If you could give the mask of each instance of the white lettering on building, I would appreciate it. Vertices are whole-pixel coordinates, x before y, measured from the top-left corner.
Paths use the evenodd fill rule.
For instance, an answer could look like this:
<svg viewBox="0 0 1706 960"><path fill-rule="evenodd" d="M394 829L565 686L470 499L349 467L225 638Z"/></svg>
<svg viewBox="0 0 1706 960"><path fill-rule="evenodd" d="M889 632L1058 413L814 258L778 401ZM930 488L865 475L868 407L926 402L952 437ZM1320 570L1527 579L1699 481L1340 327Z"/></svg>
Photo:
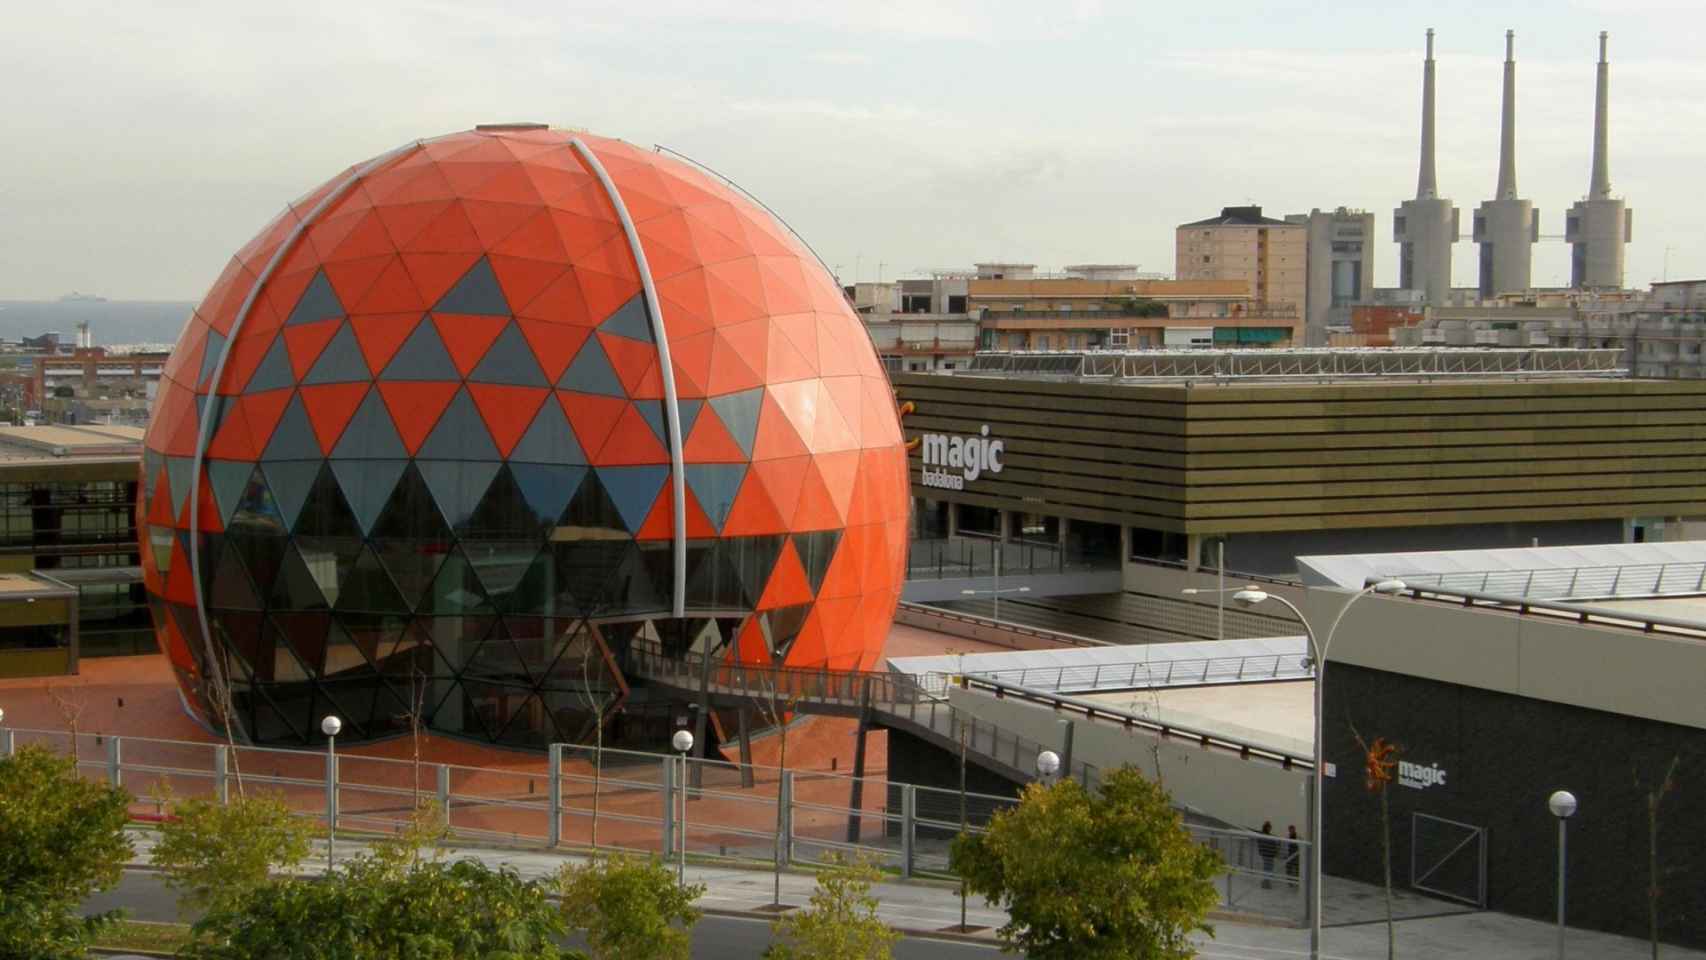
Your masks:
<svg viewBox="0 0 1706 960"><path fill-rule="evenodd" d="M1004 441L989 439L989 426L983 424L978 435L956 436L940 434L925 434L921 436L922 486L960 491L968 483L985 474L999 474L1003 468Z"/></svg>
<svg viewBox="0 0 1706 960"><path fill-rule="evenodd" d="M1448 772L1437 764L1425 765L1399 760L1398 769L1398 782L1400 786L1421 790L1436 786L1446 786Z"/></svg>

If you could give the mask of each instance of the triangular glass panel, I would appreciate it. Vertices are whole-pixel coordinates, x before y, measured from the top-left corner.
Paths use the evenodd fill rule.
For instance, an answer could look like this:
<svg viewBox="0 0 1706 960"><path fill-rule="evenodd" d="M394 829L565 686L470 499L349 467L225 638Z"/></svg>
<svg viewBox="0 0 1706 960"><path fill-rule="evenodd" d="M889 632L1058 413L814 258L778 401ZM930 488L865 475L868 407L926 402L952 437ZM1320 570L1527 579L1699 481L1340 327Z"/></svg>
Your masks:
<svg viewBox="0 0 1706 960"><path fill-rule="evenodd" d="M541 407L533 422L509 456L510 463L569 464L586 464L584 453L569 424L560 404L548 399Z"/></svg>
<svg viewBox="0 0 1706 960"><path fill-rule="evenodd" d="M749 458L752 454L763 396L763 388L759 387L746 391L710 398L709 403L729 433Z"/></svg>
<svg viewBox="0 0 1706 960"><path fill-rule="evenodd" d="M605 610L611 606L609 588L631 542L625 540L582 540L552 544L550 548L556 563L557 601L559 608L565 610L578 609L586 613Z"/></svg>
<svg viewBox="0 0 1706 960"><path fill-rule="evenodd" d="M290 326L314 322L344 315L344 309L323 270L317 273L287 317L285 325Z"/></svg>
<svg viewBox="0 0 1706 960"><path fill-rule="evenodd" d="M344 324L305 376L302 383L306 385L340 383L365 382L371 379L371 374L366 365L362 352L349 324Z"/></svg>
<svg viewBox="0 0 1706 960"><path fill-rule="evenodd" d="M329 537L297 537L293 542L304 566L327 606L335 606L338 602L340 585L347 579L351 568L363 547L363 542L357 538ZM290 559L287 554L286 565L288 569Z"/></svg>
<svg viewBox="0 0 1706 960"><path fill-rule="evenodd" d="M558 588L557 552L552 545L547 545L534 556L530 565L508 594L500 600L500 608L508 612L526 613L548 617L570 616L578 612L578 606L570 600L559 600Z"/></svg>
<svg viewBox="0 0 1706 960"><path fill-rule="evenodd" d="M346 721L346 728L353 727L357 732L345 736L372 737L378 735L371 722L377 704L383 703L389 706L389 698L385 693L384 682L371 667L364 672L323 682L321 687L327 701L334 705L334 710Z"/></svg>
<svg viewBox="0 0 1706 960"><path fill-rule="evenodd" d="M687 464L684 469L687 484L717 531L721 531L736 497L748 467L746 463L732 464Z"/></svg>
<svg viewBox="0 0 1706 960"><path fill-rule="evenodd" d="M202 361L195 385L198 390L207 386L225 352L227 337L216 331L210 331L207 337Z"/></svg>
<svg viewBox="0 0 1706 960"><path fill-rule="evenodd" d="M677 405L681 436L685 443L685 438L692 436L692 429L705 402L703 399L696 398L678 399Z"/></svg>
<svg viewBox="0 0 1706 960"><path fill-rule="evenodd" d="M264 476L264 484L260 484L260 491L268 496L272 514L286 531L294 527L321 471L321 461L279 461L265 464L257 470L257 480ZM250 509L257 482L253 480L238 511L239 519Z"/></svg>
<svg viewBox="0 0 1706 960"><path fill-rule="evenodd" d="M235 549L220 550L220 555L211 578L211 588L208 593L208 606L215 608L260 611L263 605L238 553Z"/></svg>
<svg viewBox="0 0 1706 960"><path fill-rule="evenodd" d="M585 393L625 398L626 392L597 337L588 337L573 361L558 380L557 387Z"/></svg>
<svg viewBox="0 0 1706 960"><path fill-rule="evenodd" d="M152 502L155 489L156 477L164 468L164 455L153 450L144 448L142 455L143 474L142 478L143 488L143 503L147 504Z"/></svg>
<svg viewBox="0 0 1706 960"><path fill-rule="evenodd" d="M738 568L731 557L725 557L720 541L690 541L687 547L687 560L686 607L696 610L738 609L743 603L742 587Z"/></svg>
<svg viewBox="0 0 1706 960"><path fill-rule="evenodd" d="M537 543L554 523L557 513L552 513L540 518L523 494L512 474L513 466L501 464L465 527L465 538L508 540L528 540ZM562 504L558 504L556 511L560 512Z"/></svg>
<svg viewBox="0 0 1706 960"><path fill-rule="evenodd" d="M253 467L250 477L226 526L228 530L238 529L277 534L288 533L290 518L285 517L265 475L259 467Z"/></svg>
<svg viewBox="0 0 1706 960"><path fill-rule="evenodd" d="M617 510L623 529L629 532L637 531L644 522L669 472L668 467L661 465L598 467L596 474Z"/></svg>
<svg viewBox="0 0 1706 960"><path fill-rule="evenodd" d="M539 540L479 540L462 542L462 548L481 580L485 593L495 607L510 609L510 597L526 573L539 549Z"/></svg>
<svg viewBox="0 0 1706 960"><path fill-rule="evenodd" d="M505 327L468 378L471 382L545 387L549 385L529 344L516 324L512 323Z"/></svg>
<svg viewBox="0 0 1706 960"><path fill-rule="evenodd" d="M498 460L502 459L476 406L465 388L460 388L415 456L421 459L448 460Z"/></svg>
<svg viewBox="0 0 1706 960"><path fill-rule="evenodd" d="M460 379L460 374L437 332L435 324L424 316L414 330L385 366L380 379L388 381L447 381Z"/></svg>
<svg viewBox="0 0 1706 960"><path fill-rule="evenodd" d="M471 657L463 671L463 677L531 684L532 679L519 651L512 642L504 629L500 626L489 633Z"/></svg>
<svg viewBox="0 0 1706 960"><path fill-rule="evenodd" d="M795 534L793 542L807 574L811 590L814 595L818 592L832 560L841 535L841 530L826 530Z"/></svg>
<svg viewBox="0 0 1706 960"><path fill-rule="evenodd" d="M309 677L318 675L324 659L326 633L331 621L329 614L322 612L309 613L275 613L269 616L278 631L274 639L275 649L292 649L300 665Z"/></svg>
<svg viewBox="0 0 1706 960"><path fill-rule="evenodd" d="M393 580L405 605L412 610L419 606L423 595L436 576L446 556L446 548L443 543L410 539L394 540L374 540L374 546L381 561Z"/></svg>
<svg viewBox="0 0 1706 960"><path fill-rule="evenodd" d="M364 535L361 524L350 507L329 465L322 462L293 529L298 536L332 537L360 539Z"/></svg>
<svg viewBox="0 0 1706 960"><path fill-rule="evenodd" d="M547 532L555 527L569 501L575 494L588 471L585 466L561 466L538 463L518 463L513 461L507 466L513 481L531 515L531 521L536 529Z"/></svg>
<svg viewBox="0 0 1706 960"><path fill-rule="evenodd" d="M283 335L275 338L260 364L252 375L244 390L245 394L251 394L289 387L295 384L295 377Z"/></svg>
<svg viewBox="0 0 1706 960"><path fill-rule="evenodd" d="M453 546L447 554L436 577L417 605L418 613L448 616L492 613L492 607L485 595L478 577L467 557L459 546Z"/></svg>
<svg viewBox="0 0 1706 960"><path fill-rule="evenodd" d="M193 458L169 456L166 459L166 466L174 514L181 512L191 492L194 462Z"/></svg>
<svg viewBox="0 0 1706 960"><path fill-rule="evenodd" d="M434 312L498 316L506 316L512 312L506 300L493 270L487 259L482 257L469 270L433 307Z"/></svg>
<svg viewBox="0 0 1706 960"><path fill-rule="evenodd" d="M406 612L409 608L373 550L364 546L348 571L341 579L336 607L338 611Z"/></svg>
<svg viewBox="0 0 1706 960"><path fill-rule="evenodd" d="M209 439L217 436L226 419L234 408L235 398L230 396L216 396L213 405L213 421L206 432ZM196 398L197 424L204 423L208 418L209 394L199 394Z"/></svg>
<svg viewBox="0 0 1706 960"><path fill-rule="evenodd" d="M600 324L598 330L630 339L653 343L653 332L643 296L637 294L626 302Z"/></svg>
<svg viewBox="0 0 1706 960"><path fill-rule="evenodd" d="M564 511L558 525L568 529L554 535L575 539L612 538L629 539L632 535L623 521L621 512L605 488L596 471L591 471L583 479Z"/></svg>
<svg viewBox="0 0 1706 960"><path fill-rule="evenodd" d="M758 614L767 643L775 660L779 662L785 658L794 641L804 627L807 618L813 608L813 604L801 604L776 609Z"/></svg>
<svg viewBox="0 0 1706 960"><path fill-rule="evenodd" d="M370 389L348 424L331 454L331 459L406 459L408 455L378 390Z"/></svg>
<svg viewBox="0 0 1706 960"><path fill-rule="evenodd" d="M489 461L419 460L415 463L446 523L456 532L465 532L475 509L502 464Z"/></svg>
<svg viewBox="0 0 1706 960"><path fill-rule="evenodd" d="M727 538L719 541L724 560L734 566L740 583L743 609L755 607L762 596L781 551L785 537L780 535Z"/></svg>
<svg viewBox="0 0 1706 960"><path fill-rule="evenodd" d="M673 592L673 545L669 540L632 544L627 557L609 586L608 600L624 612L661 612L670 609Z"/></svg>
<svg viewBox="0 0 1706 960"><path fill-rule="evenodd" d="M292 396L261 457L262 461L319 459L322 454L310 420L299 394Z"/></svg>
<svg viewBox="0 0 1706 960"><path fill-rule="evenodd" d="M424 545L445 542L453 535L433 499L432 493L420 473L418 465L411 463L403 471L391 493L389 500L370 532L371 537L412 541Z"/></svg>
<svg viewBox="0 0 1706 960"><path fill-rule="evenodd" d="M355 676L373 671L372 660L341 623L334 618L327 628L324 665L321 675L326 678Z"/></svg>
<svg viewBox="0 0 1706 960"><path fill-rule="evenodd" d="M219 616L210 618L210 625L215 634L217 643L222 650L222 660L246 681L272 682L274 665L271 638L263 628L265 618L258 612L246 613L224 610Z"/></svg>
<svg viewBox="0 0 1706 960"><path fill-rule="evenodd" d="M431 711L434 729L453 734L490 740L491 736L484 725L476 705L465 691L461 683L453 683L439 688L444 691Z"/></svg>
<svg viewBox="0 0 1706 960"><path fill-rule="evenodd" d="M285 536L228 530L226 537L226 550L237 554L249 574L251 582L261 591L269 590L278 578L280 569L289 541Z"/></svg>
<svg viewBox="0 0 1706 960"><path fill-rule="evenodd" d="M322 718L328 715L337 715L343 722L342 736L353 739L366 738L366 727L371 709L371 700L361 695L360 687L366 684L349 685L340 674L338 682L317 684L312 717ZM311 729L312 742L323 743L325 739L316 723ZM359 680L372 673L371 666L358 670L349 675L353 679ZM328 670L328 676L334 675Z"/></svg>
<svg viewBox="0 0 1706 960"><path fill-rule="evenodd" d="M303 742L302 727L296 717L288 718L274 705L270 696L264 692L258 691L252 700L253 718L248 728L255 742L265 744Z"/></svg>
<svg viewBox="0 0 1706 960"><path fill-rule="evenodd" d="M245 461L207 460L206 467L213 494L220 513L220 525L227 528L256 469L253 463Z"/></svg>
<svg viewBox="0 0 1706 960"><path fill-rule="evenodd" d="M363 536L370 532L381 511L387 503L403 470L409 465L409 460L333 460L328 462L345 495L346 500L356 516Z"/></svg>
<svg viewBox="0 0 1706 960"><path fill-rule="evenodd" d="M495 736L498 743L513 747L541 748L559 739L555 722L536 692L524 689L506 691L504 704L509 723Z"/></svg>
<svg viewBox="0 0 1706 960"><path fill-rule="evenodd" d="M662 402L655 400L635 400L634 407L651 428L654 435L661 445L668 446L667 429L667 424Z"/></svg>

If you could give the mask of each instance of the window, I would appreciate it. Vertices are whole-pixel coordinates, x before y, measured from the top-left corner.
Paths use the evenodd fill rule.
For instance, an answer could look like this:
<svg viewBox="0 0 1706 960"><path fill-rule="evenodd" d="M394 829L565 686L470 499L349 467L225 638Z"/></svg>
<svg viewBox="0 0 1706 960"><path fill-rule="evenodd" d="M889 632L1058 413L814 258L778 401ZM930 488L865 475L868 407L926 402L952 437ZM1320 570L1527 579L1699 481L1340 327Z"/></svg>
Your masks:
<svg viewBox="0 0 1706 960"><path fill-rule="evenodd" d="M1047 335L1038 335L1035 337L1036 345L1036 349L1041 350L1047 350L1051 349L1051 338Z"/></svg>
<svg viewBox="0 0 1706 960"><path fill-rule="evenodd" d="M1202 257L1202 263L1207 264L1210 262L1210 256L1205 253Z"/></svg>
<svg viewBox="0 0 1706 960"><path fill-rule="evenodd" d="M1128 348L1130 340L1130 331L1127 329L1111 329L1108 334L1108 344L1110 348L1117 349L1124 349Z"/></svg>

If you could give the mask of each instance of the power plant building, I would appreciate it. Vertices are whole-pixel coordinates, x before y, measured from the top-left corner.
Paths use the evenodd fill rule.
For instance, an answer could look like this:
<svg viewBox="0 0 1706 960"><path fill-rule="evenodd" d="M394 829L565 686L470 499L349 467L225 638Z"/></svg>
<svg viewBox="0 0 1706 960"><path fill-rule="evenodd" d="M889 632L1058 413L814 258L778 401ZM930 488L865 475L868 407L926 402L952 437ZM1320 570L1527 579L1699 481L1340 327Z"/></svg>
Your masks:
<svg viewBox="0 0 1706 960"><path fill-rule="evenodd" d="M1393 235L1401 247L1399 287L1421 292L1428 303L1445 302L1451 290L1452 246L1459 238L1459 215L1454 203L1438 195L1435 161L1435 63L1433 57L1433 32L1430 28L1427 32L1427 52L1424 64L1421 146L1417 193L1415 199L1405 202L1394 212Z"/></svg>
<svg viewBox="0 0 1706 960"><path fill-rule="evenodd" d="M1606 56L1607 34L1601 31L1599 37L1591 179L1588 196L1571 207L1566 216L1566 241L1572 245L1571 286L1579 289L1600 288L1621 288L1624 280L1625 247L1632 237L1631 213L1624 200L1612 196L1609 173L1608 120L1609 65Z"/></svg>
<svg viewBox="0 0 1706 960"><path fill-rule="evenodd" d="M1479 296L1485 299L1507 293L1521 293L1531 288L1532 248L1538 238L1538 219L1532 202L1518 197L1516 179L1515 146L1515 86L1514 31L1507 31L1503 81L1499 171L1495 199L1483 202L1473 215L1473 240L1479 247Z"/></svg>

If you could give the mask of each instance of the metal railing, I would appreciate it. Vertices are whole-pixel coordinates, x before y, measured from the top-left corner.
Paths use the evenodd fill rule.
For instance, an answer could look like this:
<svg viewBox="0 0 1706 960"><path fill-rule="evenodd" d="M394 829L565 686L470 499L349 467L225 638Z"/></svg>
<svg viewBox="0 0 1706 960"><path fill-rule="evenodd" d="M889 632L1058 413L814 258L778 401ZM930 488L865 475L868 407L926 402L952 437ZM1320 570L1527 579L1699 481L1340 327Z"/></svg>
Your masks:
<svg viewBox="0 0 1706 960"><path fill-rule="evenodd" d="M656 641L637 639L629 644L624 665L626 673L671 686L696 690L704 688L713 693L763 702L773 698L780 704L821 705L855 708L864 705L878 707L912 703L930 696L907 675L890 672L833 670L827 667L799 668L712 660L708 665L700 653L689 651L672 654Z"/></svg>
<svg viewBox="0 0 1706 960"><path fill-rule="evenodd" d="M1459 591L1540 600L1558 600L1568 598L1607 598L1664 594L1686 594L1706 592L1706 561L1677 562L1590 566L1535 570L1498 570L1399 575L1406 584L1446 591Z"/></svg>
<svg viewBox="0 0 1706 960"><path fill-rule="evenodd" d="M1579 623L1684 637L1696 640L1706 639L1706 628L1699 621L1652 616L1632 611L1615 610L1583 603L1570 603L1482 593L1467 590L1411 586L1407 581L1405 595L1420 600L1507 611L1518 615L1545 617Z"/></svg>
<svg viewBox="0 0 1706 960"><path fill-rule="evenodd" d="M1014 684L968 675L963 684L969 689L986 691L999 699L1018 700L1048 708L1058 714L1076 714L1089 721L1119 726L1129 730L1140 731L1165 739L1186 740L1207 749L1236 753L1243 759L1274 763L1288 769L1295 767L1310 768L1311 758L1271 746L1253 743L1191 726L1142 717L1063 694L1033 689Z"/></svg>
<svg viewBox="0 0 1706 960"><path fill-rule="evenodd" d="M1278 348L1258 349L1229 348L1111 352L1066 351L1054 353L980 352L964 375L1040 376L1066 379L1111 380L1146 378L1208 380L1263 379L1353 379L1406 376L1422 379L1490 376L1557 377L1626 377L1629 373L1621 350L1561 348L1494 349L1424 347L1416 348Z"/></svg>
<svg viewBox="0 0 1706 960"><path fill-rule="evenodd" d="M953 538L912 540L909 546L907 576L908 580L989 577L995 574L995 554L1001 553L1000 575L1017 577L1118 568L1117 560L1111 557L1099 562L1092 558L1075 557L1059 545L1022 540L1001 541L975 533L965 533Z"/></svg>
<svg viewBox="0 0 1706 960"><path fill-rule="evenodd" d="M997 670L968 670L967 675L978 679L1048 692L1061 693L1140 689L1310 678L1314 674L1298 652L1205 658L1140 661L1073 666L1044 666ZM944 674L920 674L920 682L931 692L945 691L949 679Z"/></svg>
<svg viewBox="0 0 1706 960"><path fill-rule="evenodd" d="M275 791L302 817L355 833L388 833L403 827L419 801L432 798L444 810L450 839L572 850L607 849L674 857L684 840L689 858L771 868L813 864L827 851L864 853L904 877L950 877L948 845L961 832L982 834L993 817L1017 804L1016 798L837 774L688 758L685 783L679 757L554 743L546 755L502 769L341 754L330 764L324 751L238 746L234 751L226 744L0 727L0 758L32 743L77 758L80 773L123 787L133 795L132 814L142 819L168 818L174 801L196 797L226 803L237 789ZM1187 821L1192 839L1221 851L1228 869L1216 882L1225 908L1301 923L1305 903L1295 885L1261 886L1284 870L1261 858L1263 835ZM983 725L967 727L968 739L986 745L995 729ZM1030 742L1000 739L1000 749L1030 750ZM685 825L676 813L683 791L689 803ZM1309 849L1303 842L1286 848L1288 856Z"/></svg>

